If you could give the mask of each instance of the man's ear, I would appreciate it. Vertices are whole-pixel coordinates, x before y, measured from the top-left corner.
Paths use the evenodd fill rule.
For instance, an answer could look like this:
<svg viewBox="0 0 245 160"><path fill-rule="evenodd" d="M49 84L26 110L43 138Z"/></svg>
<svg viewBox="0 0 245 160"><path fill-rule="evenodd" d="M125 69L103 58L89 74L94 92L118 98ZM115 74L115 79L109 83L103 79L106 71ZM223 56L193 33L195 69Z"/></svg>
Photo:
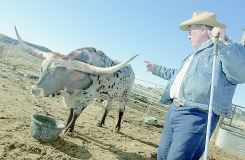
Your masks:
<svg viewBox="0 0 245 160"><path fill-rule="evenodd" d="M207 31L208 37L213 41L214 41L214 37L212 35L212 31L208 30Z"/></svg>

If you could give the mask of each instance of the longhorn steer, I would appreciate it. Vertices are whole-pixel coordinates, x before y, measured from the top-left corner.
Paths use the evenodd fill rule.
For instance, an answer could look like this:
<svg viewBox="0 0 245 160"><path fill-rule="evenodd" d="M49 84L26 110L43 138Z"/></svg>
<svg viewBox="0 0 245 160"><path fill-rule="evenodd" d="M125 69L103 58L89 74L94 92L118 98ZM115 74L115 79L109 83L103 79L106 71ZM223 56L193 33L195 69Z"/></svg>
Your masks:
<svg viewBox="0 0 245 160"><path fill-rule="evenodd" d="M41 69L41 75L36 85L32 87L32 94L39 96L45 96L54 95L61 92L67 107L70 108L70 114L67 121L65 130L64 132L73 132L76 120L81 113L94 98L100 98L107 100L104 113L97 125L100 126L104 125L106 116L111 108L113 98L118 97L120 98L118 118L114 131L119 132L121 125L121 121L129 95L131 89L135 78L134 72L128 63L137 56L137 55L124 62L119 64L118 62L112 60L101 51L94 48L84 48L78 49L65 56L57 53L40 53L40 51L35 50L26 44L20 37L15 27L17 37L19 41L25 48L30 49L33 55L47 58L42 62Z"/></svg>

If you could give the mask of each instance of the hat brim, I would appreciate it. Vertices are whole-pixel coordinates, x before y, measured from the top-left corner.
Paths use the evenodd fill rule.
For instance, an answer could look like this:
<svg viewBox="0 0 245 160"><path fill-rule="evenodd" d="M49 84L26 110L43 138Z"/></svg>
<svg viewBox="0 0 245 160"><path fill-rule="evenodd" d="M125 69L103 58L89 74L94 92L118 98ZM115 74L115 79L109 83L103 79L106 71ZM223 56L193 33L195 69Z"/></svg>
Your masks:
<svg viewBox="0 0 245 160"><path fill-rule="evenodd" d="M189 26L191 25L198 24L207 25L213 27L219 27L223 29L227 28L226 27L225 24L220 23L216 21L209 21L201 19L190 19L188 20L187 20L181 23L179 26L180 29L185 31L189 31Z"/></svg>

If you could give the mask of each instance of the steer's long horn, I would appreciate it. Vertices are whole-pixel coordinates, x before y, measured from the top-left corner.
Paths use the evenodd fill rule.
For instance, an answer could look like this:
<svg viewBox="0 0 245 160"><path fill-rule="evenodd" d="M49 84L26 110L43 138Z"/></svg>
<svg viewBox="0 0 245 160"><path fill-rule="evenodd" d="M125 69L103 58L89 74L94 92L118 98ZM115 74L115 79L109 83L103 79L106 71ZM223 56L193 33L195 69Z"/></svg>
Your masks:
<svg viewBox="0 0 245 160"><path fill-rule="evenodd" d="M69 62L66 67L67 68L73 69L87 73L100 75L101 74L108 74L113 73L120 69L124 67L131 61L136 57L140 54L138 54L134 56L129 59L114 66L105 68L101 67L94 66L86 63L74 60L70 61Z"/></svg>
<svg viewBox="0 0 245 160"><path fill-rule="evenodd" d="M16 26L15 27L15 32L19 43L26 49L30 51L31 55L32 55L39 58L45 59L54 55L52 52L44 52L36 49L30 46L25 42L23 41L18 32Z"/></svg>

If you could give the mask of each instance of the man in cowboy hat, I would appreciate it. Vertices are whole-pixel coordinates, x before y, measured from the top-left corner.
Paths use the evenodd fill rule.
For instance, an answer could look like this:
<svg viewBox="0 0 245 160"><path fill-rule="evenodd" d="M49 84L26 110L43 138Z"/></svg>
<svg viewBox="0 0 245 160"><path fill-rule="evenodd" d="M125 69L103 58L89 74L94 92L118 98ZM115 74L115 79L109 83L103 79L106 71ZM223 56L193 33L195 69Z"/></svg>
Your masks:
<svg viewBox="0 0 245 160"><path fill-rule="evenodd" d="M218 22L214 13L208 12L194 12L192 18L181 23L179 27L182 30L190 32L188 38L191 42L194 49L184 61L179 69L174 69L165 67L146 61L147 70L164 79L169 80L161 98L160 102L169 105L169 109L165 119L163 132L162 133L158 150L158 160L199 160L203 153L205 146L205 140L208 114L208 110L212 72L213 54L214 46L213 41L214 37L219 35L218 48L218 65L215 72L216 80L214 83L214 98L212 113L211 133L213 132L216 126L219 116L230 117L232 113L232 99L237 84L245 82L245 47L239 44L227 40L225 33L225 25Z"/></svg>

